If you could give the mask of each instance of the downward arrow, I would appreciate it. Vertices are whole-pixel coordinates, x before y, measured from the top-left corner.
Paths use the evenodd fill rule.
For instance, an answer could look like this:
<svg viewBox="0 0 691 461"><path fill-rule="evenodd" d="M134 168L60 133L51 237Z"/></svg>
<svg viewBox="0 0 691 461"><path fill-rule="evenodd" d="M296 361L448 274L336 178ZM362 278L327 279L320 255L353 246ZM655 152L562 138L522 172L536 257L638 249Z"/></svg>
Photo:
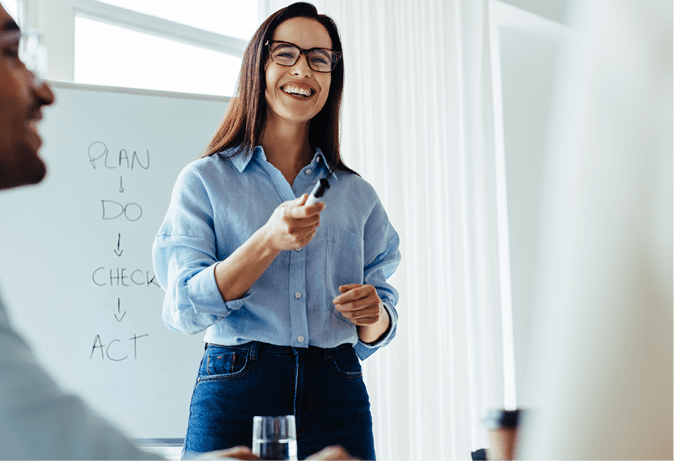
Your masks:
<svg viewBox="0 0 691 461"><path fill-rule="evenodd" d="M124 192L123 184L123 180L121 175L120 180L120 185L119 192L122 193Z"/></svg>
<svg viewBox="0 0 691 461"><path fill-rule="evenodd" d="M115 254L119 257L123 254L123 250L120 250L120 244L121 234L118 234L118 237L117 250L114 250Z"/></svg>
<svg viewBox="0 0 691 461"><path fill-rule="evenodd" d="M119 320L117 314L114 314L115 317L118 323L121 322L124 317L126 313L127 312L123 312L121 318L120 316ZM121 309L120 302L120 298L118 298L118 313L120 313Z"/></svg>

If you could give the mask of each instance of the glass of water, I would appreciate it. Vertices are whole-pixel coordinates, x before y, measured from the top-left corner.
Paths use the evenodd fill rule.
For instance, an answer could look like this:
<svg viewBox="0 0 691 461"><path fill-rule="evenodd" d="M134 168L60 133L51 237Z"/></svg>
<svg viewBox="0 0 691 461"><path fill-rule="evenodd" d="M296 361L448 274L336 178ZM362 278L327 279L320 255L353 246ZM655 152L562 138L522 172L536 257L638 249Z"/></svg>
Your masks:
<svg viewBox="0 0 691 461"><path fill-rule="evenodd" d="M255 416L253 420L253 435L252 450L255 455L264 460L297 460L297 447L295 418L292 414L285 416Z"/></svg>

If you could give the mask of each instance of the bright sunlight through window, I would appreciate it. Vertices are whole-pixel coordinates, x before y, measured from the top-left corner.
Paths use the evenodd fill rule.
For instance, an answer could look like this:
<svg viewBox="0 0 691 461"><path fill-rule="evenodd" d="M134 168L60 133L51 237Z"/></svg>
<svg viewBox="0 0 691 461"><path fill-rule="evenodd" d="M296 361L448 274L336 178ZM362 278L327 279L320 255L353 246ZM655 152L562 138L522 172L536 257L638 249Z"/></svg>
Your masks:
<svg viewBox="0 0 691 461"><path fill-rule="evenodd" d="M75 23L75 82L114 86L215 95L233 96L242 58L131 30L77 16Z"/></svg>
<svg viewBox="0 0 691 461"><path fill-rule="evenodd" d="M259 24L258 0L145 0L101 0L101 2L143 13L186 25L249 41Z"/></svg>
<svg viewBox="0 0 691 461"><path fill-rule="evenodd" d="M17 0L3 0L2 3L5 9L12 18L16 21L17 21L17 14L18 4Z"/></svg>

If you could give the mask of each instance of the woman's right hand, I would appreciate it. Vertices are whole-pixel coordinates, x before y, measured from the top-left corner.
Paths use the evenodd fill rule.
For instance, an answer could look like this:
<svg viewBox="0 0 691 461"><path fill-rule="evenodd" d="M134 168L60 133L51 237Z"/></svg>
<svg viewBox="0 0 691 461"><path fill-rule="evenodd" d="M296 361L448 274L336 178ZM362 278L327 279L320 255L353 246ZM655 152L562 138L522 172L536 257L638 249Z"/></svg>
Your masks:
<svg viewBox="0 0 691 461"><path fill-rule="evenodd" d="M275 209L268 221L263 227L270 246L278 251L293 250L306 246L314 236L320 223L320 213L325 208L325 204L321 202L308 206L304 206L309 194L305 194L294 200L284 202Z"/></svg>
<svg viewBox="0 0 691 461"><path fill-rule="evenodd" d="M245 242L225 259L215 266L214 274L217 285L225 302L242 298L269 266L281 251L298 249L308 244L314 236L319 225L321 212L325 206L322 202L307 206L303 206L309 196L306 194L297 199L285 202L276 208L267 222Z"/></svg>

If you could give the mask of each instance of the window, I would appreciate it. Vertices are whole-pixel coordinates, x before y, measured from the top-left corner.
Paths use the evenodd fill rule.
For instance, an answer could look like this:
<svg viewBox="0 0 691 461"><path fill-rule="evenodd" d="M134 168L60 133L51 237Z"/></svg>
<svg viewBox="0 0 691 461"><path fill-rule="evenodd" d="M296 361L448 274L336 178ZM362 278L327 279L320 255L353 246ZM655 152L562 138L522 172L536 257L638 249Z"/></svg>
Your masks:
<svg viewBox="0 0 691 461"><path fill-rule="evenodd" d="M3 4L26 13L22 28L42 30L48 50L47 79L101 85L229 96L234 94L241 61L247 42L259 25L260 0L3 0Z"/></svg>
<svg viewBox="0 0 691 461"><path fill-rule="evenodd" d="M2 4L5 9L12 18L16 21L17 21L17 16L18 4L17 0L3 0Z"/></svg>
<svg viewBox="0 0 691 461"><path fill-rule="evenodd" d="M74 82L92 84L231 96L234 92L242 58L176 41L77 16L75 23L75 43Z"/></svg>
<svg viewBox="0 0 691 461"><path fill-rule="evenodd" d="M186 25L220 34L247 40L251 38L257 27L259 19L258 0L149 0L145 1L137 0L100 0L101 2Z"/></svg>

